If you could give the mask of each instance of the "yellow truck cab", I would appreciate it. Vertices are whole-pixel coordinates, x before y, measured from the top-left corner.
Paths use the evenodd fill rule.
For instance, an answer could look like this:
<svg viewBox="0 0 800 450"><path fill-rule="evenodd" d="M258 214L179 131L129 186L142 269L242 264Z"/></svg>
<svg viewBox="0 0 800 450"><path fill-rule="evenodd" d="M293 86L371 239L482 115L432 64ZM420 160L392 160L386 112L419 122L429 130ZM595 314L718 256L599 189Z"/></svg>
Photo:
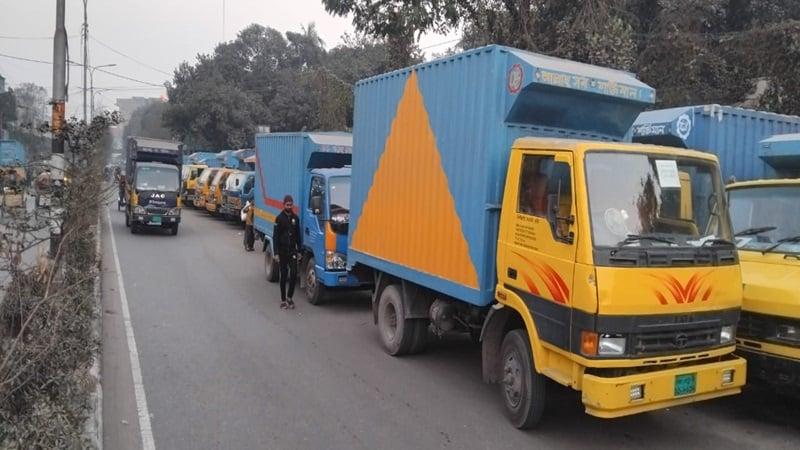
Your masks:
<svg viewBox="0 0 800 450"><path fill-rule="evenodd" d="M186 203L193 204L195 197L195 192L198 178L207 165L203 164L193 164L191 165L184 165L182 171L183 198Z"/></svg>
<svg viewBox="0 0 800 450"><path fill-rule="evenodd" d="M205 208L205 201L208 196L210 188L210 184L216 174L220 169L218 168L205 168L198 178L196 184L196 191L194 202L194 206L197 208Z"/></svg>
<svg viewBox="0 0 800 450"><path fill-rule="evenodd" d="M225 182L230 174L234 173L234 169L222 168L218 170L209 184L209 188L205 197L205 208L211 215L216 215L222 202L222 191L224 190Z"/></svg>
<svg viewBox="0 0 800 450"><path fill-rule="evenodd" d="M749 377L795 394L800 393L800 179L777 179L734 183L728 186L728 193L731 216L739 250L744 288L742 313L737 332L738 353L747 359Z"/></svg>

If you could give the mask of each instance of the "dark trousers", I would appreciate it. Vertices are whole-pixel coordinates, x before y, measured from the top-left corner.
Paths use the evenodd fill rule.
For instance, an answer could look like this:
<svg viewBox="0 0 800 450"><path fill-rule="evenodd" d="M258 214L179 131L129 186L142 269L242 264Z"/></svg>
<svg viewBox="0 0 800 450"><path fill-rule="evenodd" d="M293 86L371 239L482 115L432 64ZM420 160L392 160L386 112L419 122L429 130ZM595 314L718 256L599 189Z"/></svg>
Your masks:
<svg viewBox="0 0 800 450"><path fill-rule="evenodd" d="M245 226L244 236L245 242L245 247L248 249L253 249L254 245L254 238L255 240L253 225L249 224Z"/></svg>
<svg viewBox="0 0 800 450"><path fill-rule="evenodd" d="M282 301L286 301L287 297L291 299L293 297L297 276L297 261L289 254L281 254L279 257L280 289ZM287 290L287 281L288 283L288 293Z"/></svg>

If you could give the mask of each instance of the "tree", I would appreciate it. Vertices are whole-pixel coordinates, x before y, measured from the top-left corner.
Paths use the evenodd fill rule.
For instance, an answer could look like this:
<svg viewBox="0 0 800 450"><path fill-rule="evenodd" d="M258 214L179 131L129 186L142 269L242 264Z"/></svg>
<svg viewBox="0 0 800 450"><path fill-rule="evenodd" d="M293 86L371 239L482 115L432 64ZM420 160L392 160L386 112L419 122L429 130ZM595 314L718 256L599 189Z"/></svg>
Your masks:
<svg viewBox="0 0 800 450"><path fill-rule="evenodd" d="M36 126L48 120L47 114L48 102L49 102L48 93L46 89L33 83L22 83L16 88L14 92L16 100L17 114L17 122L22 125L31 125Z"/></svg>

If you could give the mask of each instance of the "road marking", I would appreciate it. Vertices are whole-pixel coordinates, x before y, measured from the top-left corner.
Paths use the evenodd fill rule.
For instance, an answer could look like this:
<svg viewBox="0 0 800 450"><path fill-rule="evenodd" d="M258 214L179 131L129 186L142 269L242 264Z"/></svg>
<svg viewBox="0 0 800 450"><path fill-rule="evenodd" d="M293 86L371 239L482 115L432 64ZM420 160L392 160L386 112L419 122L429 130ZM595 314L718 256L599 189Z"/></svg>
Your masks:
<svg viewBox="0 0 800 450"><path fill-rule="evenodd" d="M128 347L136 402L137 406L142 445L143 450L155 450L155 446L143 382L140 363L126 295L122 273L110 215L108 208L106 210L112 249L117 275L117 279L119 287L119 292Z"/></svg>

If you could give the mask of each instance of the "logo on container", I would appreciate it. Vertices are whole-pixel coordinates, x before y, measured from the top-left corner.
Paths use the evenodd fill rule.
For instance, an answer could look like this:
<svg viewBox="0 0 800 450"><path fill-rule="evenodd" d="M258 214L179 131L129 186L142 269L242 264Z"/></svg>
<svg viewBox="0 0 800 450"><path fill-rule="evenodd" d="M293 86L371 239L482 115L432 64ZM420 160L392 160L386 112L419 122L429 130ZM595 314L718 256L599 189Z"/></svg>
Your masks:
<svg viewBox="0 0 800 450"><path fill-rule="evenodd" d="M520 92L523 83L524 73L521 64L514 64L510 69L508 73L508 89L511 94L515 94Z"/></svg>
<svg viewBox="0 0 800 450"><path fill-rule="evenodd" d="M676 126L676 131L678 135L681 139L686 140L691 132L692 128L692 120L688 114L683 114L677 119Z"/></svg>

